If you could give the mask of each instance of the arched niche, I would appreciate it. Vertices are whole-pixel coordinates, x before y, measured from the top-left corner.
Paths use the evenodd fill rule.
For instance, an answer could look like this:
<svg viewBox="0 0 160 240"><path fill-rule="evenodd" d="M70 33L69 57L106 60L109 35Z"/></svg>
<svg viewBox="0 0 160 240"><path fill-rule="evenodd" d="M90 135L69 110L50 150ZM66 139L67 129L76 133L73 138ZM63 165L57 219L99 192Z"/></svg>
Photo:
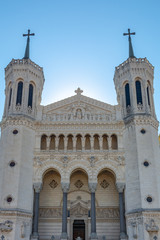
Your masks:
<svg viewBox="0 0 160 240"><path fill-rule="evenodd" d="M98 204L99 207L105 207L107 208L118 207L119 203L119 197L118 192L116 186L116 181L115 174L111 171L108 169L102 169L99 173L97 177L97 186L96 193L96 197Z"/></svg>

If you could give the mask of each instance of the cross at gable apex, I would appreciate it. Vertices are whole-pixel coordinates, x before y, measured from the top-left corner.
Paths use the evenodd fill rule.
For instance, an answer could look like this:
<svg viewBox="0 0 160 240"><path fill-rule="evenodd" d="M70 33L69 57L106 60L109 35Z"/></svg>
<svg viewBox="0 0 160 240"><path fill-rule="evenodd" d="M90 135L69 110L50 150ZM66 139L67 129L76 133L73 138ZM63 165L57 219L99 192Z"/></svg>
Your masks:
<svg viewBox="0 0 160 240"><path fill-rule="evenodd" d="M76 91L75 89L75 93L78 95L82 95L80 94L83 93L83 90L82 90L78 87Z"/></svg>

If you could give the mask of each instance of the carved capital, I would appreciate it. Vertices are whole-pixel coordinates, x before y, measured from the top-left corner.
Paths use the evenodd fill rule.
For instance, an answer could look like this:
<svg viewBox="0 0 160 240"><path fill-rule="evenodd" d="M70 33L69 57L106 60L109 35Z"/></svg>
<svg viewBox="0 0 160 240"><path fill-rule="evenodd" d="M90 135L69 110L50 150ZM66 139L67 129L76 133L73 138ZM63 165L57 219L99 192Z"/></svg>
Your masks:
<svg viewBox="0 0 160 240"><path fill-rule="evenodd" d="M95 192L96 191L97 183L95 182L93 183L88 183L89 187L89 189L91 192Z"/></svg>
<svg viewBox="0 0 160 240"><path fill-rule="evenodd" d="M70 183L61 182L62 191L64 192L68 192L69 191Z"/></svg>
<svg viewBox="0 0 160 240"><path fill-rule="evenodd" d="M116 182L116 186L119 193L122 193L125 187L125 183L118 182L117 184Z"/></svg>
<svg viewBox="0 0 160 240"><path fill-rule="evenodd" d="M36 193L39 193L40 192L42 187L42 183L40 182L36 182L38 183L34 183L33 186Z"/></svg>

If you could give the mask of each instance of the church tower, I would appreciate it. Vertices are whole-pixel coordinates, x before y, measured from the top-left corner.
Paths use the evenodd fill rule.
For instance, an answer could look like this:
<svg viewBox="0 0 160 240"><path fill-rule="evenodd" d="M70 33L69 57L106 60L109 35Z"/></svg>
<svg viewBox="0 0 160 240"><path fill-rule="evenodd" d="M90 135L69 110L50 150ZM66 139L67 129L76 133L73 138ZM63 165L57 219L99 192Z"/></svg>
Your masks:
<svg viewBox="0 0 160 240"><path fill-rule="evenodd" d="M28 37L24 59L13 59L5 69L5 105L3 118L1 124L1 139L0 172L0 212L1 232L5 234L6 230L8 239L17 240L24 239L29 240L32 226L33 198L33 186L32 182L33 174L33 153L35 141L35 137L34 122L37 117L38 111L40 105L41 97L44 81L43 69L29 59L29 37L34 34L30 34L30 30L28 30L28 34L23 35Z"/></svg>
<svg viewBox="0 0 160 240"><path fill-rule="evenodd" d="M125 196L126 220L128 239L148 240L151 239L159 239L158 231L160 227L160 171L159 156L158 133L158 122L156 118L154 106L153 95L154 90L153 89L154 68L153 67L146 58L136 58L134 55L130 35L136 33L130 33L130 29L127 34L123 35L129 35L129 58L115 69L114 81L117 94L118 102L120 106L125 127L124 128L123 138L124 144L126 169L125 170L126 183Z"/></svg>

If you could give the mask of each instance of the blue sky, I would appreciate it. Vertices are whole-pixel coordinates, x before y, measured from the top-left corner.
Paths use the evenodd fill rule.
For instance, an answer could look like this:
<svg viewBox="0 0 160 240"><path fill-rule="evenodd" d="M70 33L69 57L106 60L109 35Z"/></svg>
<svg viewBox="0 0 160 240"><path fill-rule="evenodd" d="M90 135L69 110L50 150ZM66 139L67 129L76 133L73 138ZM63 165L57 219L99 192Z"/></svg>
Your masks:
<svg viewBox="0 0 160 240"><path fill-rule="evenodd" d="M21 36L29 29L36 34L31 40L30 59L44 68L45 82L42 99L42 104L45 105L70 96L74 94L74 90L78 87L84 90L83 94L111 104L116 104L116 94L113 81L115 67L124 61L128 58L128 38L123 36L123 32L126 32L128 28L137 33L132 39L134 51L136 57L146 57L155 68L154 91L154 98L158 120L160 120L160 110L159 106L160 98L160 93L159 89L160 83L160 33L159 29L160 23L160 0L133 0L56 0L39 0L16 1L7 0L1 1L0 10L0 25L1 33L0 56L0 118L2 117L4 104L4 92L5 86L4 73L4 69L12 58L19 59L23 58L27 39Z"/></svg>

